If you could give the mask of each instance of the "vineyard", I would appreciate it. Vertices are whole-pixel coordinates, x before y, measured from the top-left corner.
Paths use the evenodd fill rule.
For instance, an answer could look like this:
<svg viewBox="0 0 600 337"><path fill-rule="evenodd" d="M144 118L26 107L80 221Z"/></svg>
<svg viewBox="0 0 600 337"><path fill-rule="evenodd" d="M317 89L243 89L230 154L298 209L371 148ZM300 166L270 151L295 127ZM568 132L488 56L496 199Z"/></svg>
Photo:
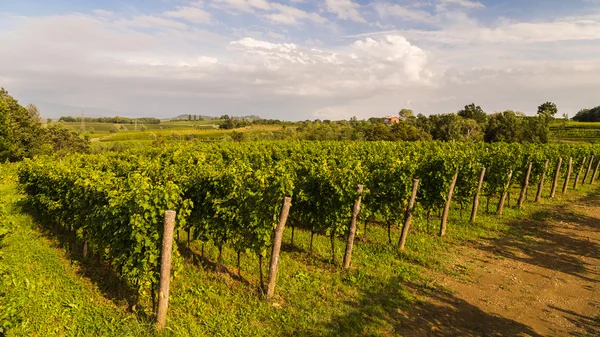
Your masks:
<svg viewBox="0 0 600 337"><path fill-rule="evenodd" d="M583 184L592 184L598 173L600 146L553 144L548 145L421 142L257 142L253 143L217 143L194 145L171 145L163 148L88 155L71 155L65 158L41 157L21 163L18 175L32 208L48 228L74 236L85 255L109 265L123 282L136 291L136 303L156 302L159 281L163 220L166 209L176 211L174 252L193 243L217 247L217 264L223 264L223 250L228 249L237 252L237 269L240 274L240 257L252 253L258 258L259 288L267 291L263 281L263 260L269 259L284 198L292 197L286 231L293 246L295 232L311 233L308 251L312 253L314 236L327 236L331 246L329 264L338 266L343 257L336 255L336 242L341 238L348 243L342 266L349 267L352 244L360 245L368 240L370 226L384 227L387 232L387 244L400 251L415 231L440 236L453 230L453 222L447 222L449 212L464 211L475 225L479 200L483 211L501 215L512 194L518 194L517 208L527 201L539 201ZM173 274L176 278L184 266L181 255L173 255ZM425 225L410 226L412 216L426 219ZM354 243L356 231L361 240Z"/></svg>

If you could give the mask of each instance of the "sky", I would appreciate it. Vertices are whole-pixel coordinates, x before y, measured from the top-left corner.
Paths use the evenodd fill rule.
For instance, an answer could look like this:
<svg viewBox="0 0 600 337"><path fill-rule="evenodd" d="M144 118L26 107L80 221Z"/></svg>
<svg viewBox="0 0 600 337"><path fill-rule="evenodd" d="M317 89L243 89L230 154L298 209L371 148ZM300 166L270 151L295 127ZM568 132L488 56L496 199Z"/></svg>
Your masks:
<svg viewBox="0 0 600 337"><path fill-rule="evenodd" d="M169 0L0 0L0 85L23 104L35 103L45 117L85 114L89 116L150 116L163 118L186 114L211 115L251 115L288 120L365 118L397 114L402 107L424 114L455 112L474 102L490 113L509 109L533 115L542 102L554 101L561 114L574 115L578 110L600 105L600 0Z"/></svg>

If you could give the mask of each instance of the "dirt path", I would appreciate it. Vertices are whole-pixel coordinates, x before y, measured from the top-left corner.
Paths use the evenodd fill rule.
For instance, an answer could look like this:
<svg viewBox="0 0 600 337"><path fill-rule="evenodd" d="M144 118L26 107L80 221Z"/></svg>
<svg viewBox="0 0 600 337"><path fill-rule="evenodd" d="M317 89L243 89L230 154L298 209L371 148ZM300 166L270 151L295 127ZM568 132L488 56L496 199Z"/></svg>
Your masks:
<svg viewBox="0 0 600 337"><path fill-rule="evenodd" d="M442 274L433 274L432 290L426 291L415 289L421 302L407 314L408 321L399 332L402 336L600 336L600 196L596 195L573 200L574 207L560 206L547 207L533 214L530 219L510 224L514 230L498 239L473 243L459 249L460 262L454 265L454 275Z"/></svg>

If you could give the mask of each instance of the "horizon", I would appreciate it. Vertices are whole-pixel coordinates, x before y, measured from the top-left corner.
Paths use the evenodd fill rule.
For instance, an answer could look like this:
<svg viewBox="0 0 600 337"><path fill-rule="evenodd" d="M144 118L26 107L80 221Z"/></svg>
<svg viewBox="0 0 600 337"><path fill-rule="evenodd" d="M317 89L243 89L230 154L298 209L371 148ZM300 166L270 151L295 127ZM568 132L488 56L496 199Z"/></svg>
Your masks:
<svg viewBox="0 0 600 337"><path fill-rule="evenodd" d="M36 104L44 118L77 115L86 109L86 117L105 117L110 116L171 118L183 114L248 116L290 121L382 117L396 114L404 107L426 115L455 112L473 102L489 113L512 110L534 115L538 105L549 100L557 104L560 116L567 112L571 118L581 109L600 105L596 93L600 84L600 22L600 0L561 1L473 0L394 1L353 0L222 0L188 1L183 0L69 1L7 0L0 7L0 85L23 104Z"/></svg>

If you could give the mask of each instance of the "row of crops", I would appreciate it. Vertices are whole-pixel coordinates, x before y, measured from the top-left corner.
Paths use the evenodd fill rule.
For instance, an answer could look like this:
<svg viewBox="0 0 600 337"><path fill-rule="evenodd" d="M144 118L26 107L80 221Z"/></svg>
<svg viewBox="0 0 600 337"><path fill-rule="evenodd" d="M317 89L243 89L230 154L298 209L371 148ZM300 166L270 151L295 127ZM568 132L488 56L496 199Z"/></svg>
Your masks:
<svg viewBox="0 0 600 337"><path fill-rule="evenodd" d="M157 288L164 210L177 211L176 230L190 232L192 239L212 243L220 249L226 246L241 252L252 252L264 258L270 245L284 196L292 196L292 203L288 223L317 235L328 235L331 239L348 234L352 209L357 197L357 185L365 185L360 220L376 219L388 224L401 224L411 195L414 179L420 179L416 208L427 215L445 206L452 178L457 174L453 200L462 203L470 202L476 193L481 170L485 166L486 172L481 193L489 197L501 197L511 186L523 184L528 171L530 184L537 184L543 176L553 177L560 158L573 158L573 177L591 166L591 157L600 158L600 146L557 144L543 145L418 142L410 143L372 142L258 142L190 145L174 145L159 149L133 150L128 152L70 156L66 158L43 157L24 161L18 173L33 209L50 225L74 234L95 254L108 263L123 280L141 295L149 294ZM174 264L175 272L183 265L176 257ZM563 164L562 176L568 172Z"/></svg>

